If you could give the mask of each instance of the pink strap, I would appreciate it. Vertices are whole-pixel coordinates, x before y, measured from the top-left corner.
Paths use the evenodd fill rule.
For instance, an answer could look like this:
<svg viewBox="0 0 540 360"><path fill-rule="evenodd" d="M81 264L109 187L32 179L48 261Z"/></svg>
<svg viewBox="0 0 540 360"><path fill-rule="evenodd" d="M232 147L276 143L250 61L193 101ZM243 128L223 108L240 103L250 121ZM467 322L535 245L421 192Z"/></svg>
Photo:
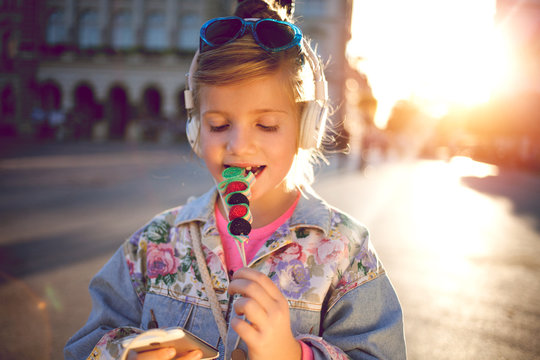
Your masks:
<svg viewBox="0 0 540 360"><path fill-rule="evenodd" d="M302 360L313 360L314 358L313 352L310 346L309 346L305 343L302 341L300 341L300 343L302 351Z"/></svg>

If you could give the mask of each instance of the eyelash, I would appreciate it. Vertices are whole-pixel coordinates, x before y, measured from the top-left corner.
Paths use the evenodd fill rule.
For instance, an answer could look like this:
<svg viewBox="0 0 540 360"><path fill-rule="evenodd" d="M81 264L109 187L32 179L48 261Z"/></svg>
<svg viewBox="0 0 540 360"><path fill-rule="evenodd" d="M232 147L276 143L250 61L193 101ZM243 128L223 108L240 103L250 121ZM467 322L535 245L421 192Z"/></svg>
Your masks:
<svg viewBox="0 0 540 360"><path fill-rule="evenodd" d="M210 126L210 131L213 132L221 132L226 131L229 125L227 123L226 125L216 126ZM278 126L265 126L260 124L258 125L263 131L268 132L275 132L278 130Z"/></svg>
<svg viewBox="0 0 540 360"><path fill-rule="evenodd" d="M276 132L278 130L278 126L277 125L271 126L266 126L258 124L260 125L258 125L263 131L268 132Z"/></svg>
<svg viewBox="0 0 540 360"><path fill-rule="evenodd" d="M218 126L210 126L210 131L213 132L222 132L226 130L228 126L228 124L224 125Z"/></svg>

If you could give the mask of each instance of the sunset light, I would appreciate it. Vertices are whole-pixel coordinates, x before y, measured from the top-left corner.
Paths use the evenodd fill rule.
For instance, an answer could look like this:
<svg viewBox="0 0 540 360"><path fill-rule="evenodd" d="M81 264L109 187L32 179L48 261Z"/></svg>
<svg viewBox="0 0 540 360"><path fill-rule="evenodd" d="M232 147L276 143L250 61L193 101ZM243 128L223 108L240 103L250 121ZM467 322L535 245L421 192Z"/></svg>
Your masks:
<svg viewBox="0 0 540 360"><path fill-rule="evenodd" d="M445 115L451 105L468 106L484 103L489 100L490 94L504 79L507 60L494 24L495 0L412 0L405 2L397 0L355 0L353 9L352 36L347 52L352 59L359 59L356 66L368 76L368 80L378 101L378 108L375 120L377 125L383 126L395 102L401 99L412 100L422 107L427 114L436 117Z"/></svg>

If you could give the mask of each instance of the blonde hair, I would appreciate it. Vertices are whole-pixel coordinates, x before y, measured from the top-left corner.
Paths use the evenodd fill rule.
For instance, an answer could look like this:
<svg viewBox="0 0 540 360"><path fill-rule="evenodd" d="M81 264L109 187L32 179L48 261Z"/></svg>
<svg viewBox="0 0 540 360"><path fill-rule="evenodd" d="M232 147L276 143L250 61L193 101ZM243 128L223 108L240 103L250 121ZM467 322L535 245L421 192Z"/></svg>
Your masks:
<svg viewBox="0 0 540 360"><path fill-rule="evenodd" d="M200 90L202 86L210 86L231 85L275 74L281 74L285 79L284 88L297 111L299 134L302 127L300 123L305 105L305 100L311 97L310 91L313 87L313 74L305 58L304 50L299 46L285 50L271 53L264 50L256 43L251 35L247 35L232 42L216 48L199 53L197 61L197 68L192 79L195 121L200 121ZM300 149L297 141L297 151L290 170L285 180L289 189L298 188L310 188L314 178L314 172L313 165L318 162L319 158L323 158L319 149ZM270 17L282 20L280 16L260 15L256 13L252 17Z"/></svg>
<svg viewBox="0 0 540 360"><path fill-rule="evenodd" d="M193 75L193 89L196 115L200 104L200 87L204 85L210 86L231 85L275 74L281 73L288 82L284 87L292 102L301 108L301 102L306 96L305 92L303 67L301 51L297 47L274 53L269 53L264 50L248 35L220 47L198 54L197 69Z"/></svg>

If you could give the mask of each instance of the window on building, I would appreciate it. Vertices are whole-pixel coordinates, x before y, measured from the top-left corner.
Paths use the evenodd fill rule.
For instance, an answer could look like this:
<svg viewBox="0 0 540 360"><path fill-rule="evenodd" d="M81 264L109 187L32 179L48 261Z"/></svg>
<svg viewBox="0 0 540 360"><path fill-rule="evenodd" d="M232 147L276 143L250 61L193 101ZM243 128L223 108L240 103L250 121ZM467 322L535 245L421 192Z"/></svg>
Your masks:
<svg viewBox="0 0 540 360"><path fill-rule="evenodd" d="M14 117L16 105L15 100L15 94L13 89L11 85L6 85L0 93L0 121L3 119L10 120Z"/></svg>
<svg viewBox="0 0 540 360"><path fill-rule="evenodd" d="M148 87L144 92L143 96L144 100L144 112L148 117L156 119L161 116L161 110L162 100L160 91L154 87Z"/></svg>
<svg viewBox="0 0 540 360"><path fill-rule="evenodd" d="M98 15L96 11L91 10L83 12L79 19L79 30L78 34L79 46L81 48L89 48L96 47L100 45L100 35L98 19Z"/></svg>
<svg viewBox="0 0 540 360"><path fill-rule="evenodd" d="M40 90L41 102L41 108L47 111L59 110L61 107L62 94L60 89L58 85L52 82L47 82L42 85Z"/></svg>
<svg viewBox="0 0 540 360"><path fill-rule="evenodd" d="M180 49L185 50L196 50L199 45L199 30L201 25L201 20L199 16L195 14L189 14L181 17L179 24L178 45Z"/></svg>
<svg viewBox="0 0 540 360"><path fill-rule="evenodd" d="M72 135L74 139L85 138L90 138L93 125L102 117L102 109L99 103L97 103L91 85L84 83L77 86L74 92L74 107L76 110L73 114L73 124Z"/></svg>
<svg viewBox="0 0 540 360"><path fill-rule="evenodd" d="M0 48L0 66L6 66L14 56L15 54L13 50L15 47L11 44L15 43L13 39L12 33L10 31L6 31L6 32L2 34Z"/></svg>
<svg viewBox="0 0 540 360"><path fill-rule="evenodd" d="M130 115L130 106L126 91L122 86L114 86L109 93L108 100L106 106L106 114L109 124L109 134L111 138L122 139L125 134Z"/></svg>
<svg viewBox="0 0 540 360"><path fill-rule="evenodd" d="M124 49L132 47L135 45L133 28L132 23L132 14L128 11L123 11L116 14L113 19L112 26L112 44L113 48L118 49Z"/></svg>
<svg viewBox="0 0 540 360"><path fill-rule="evenodd" d="M144 45L147 49L152 50L162 50L166 48L168 44L167 37L167 33L165 23L165 17L163 13L154 12L156 13L151 13L146 17L144 37Z"/></svg>
<svg viewBox="0 0 540 360"><path fill-rule="evenodd" d="M66 31L64 19L64 13L60 9L56 11L52 12L47 20L46 31L46 42L51 45L60 44L66 42Z"/></svg>

